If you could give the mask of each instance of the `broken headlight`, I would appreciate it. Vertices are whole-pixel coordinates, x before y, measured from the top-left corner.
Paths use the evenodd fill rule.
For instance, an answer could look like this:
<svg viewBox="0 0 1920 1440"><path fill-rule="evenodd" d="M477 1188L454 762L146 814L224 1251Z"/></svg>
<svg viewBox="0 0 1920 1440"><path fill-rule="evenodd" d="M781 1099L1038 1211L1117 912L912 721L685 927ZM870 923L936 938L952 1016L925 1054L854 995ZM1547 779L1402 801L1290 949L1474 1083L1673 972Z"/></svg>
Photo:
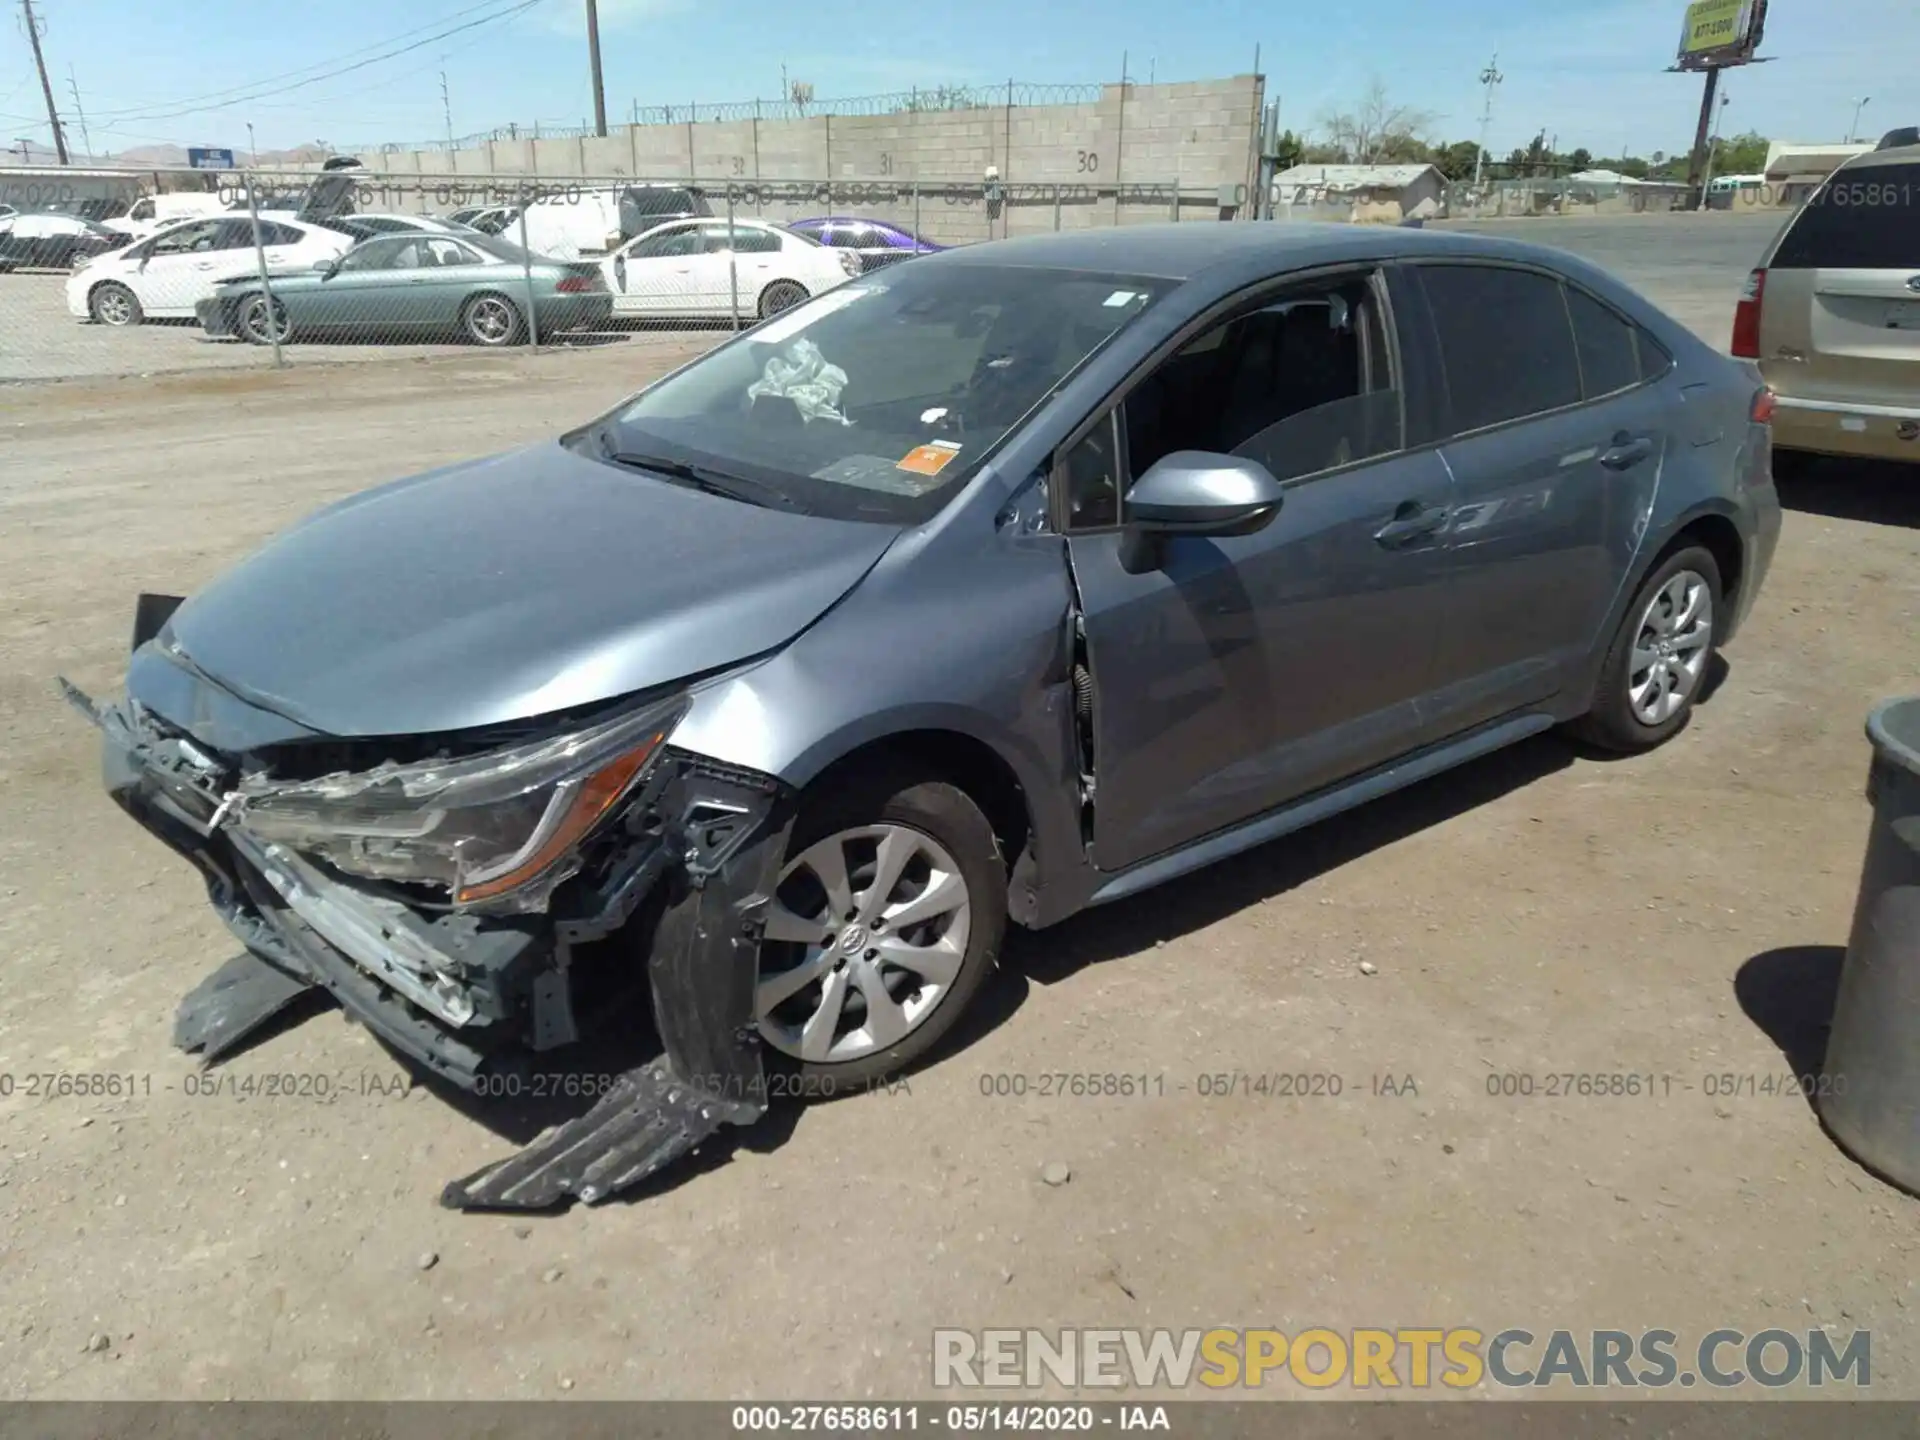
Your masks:
<svg viewBox="0 0 1920 1440"><path fill-rule="evenodd" d="M536 905L577 868L578 846L646 777L686 706L680 695L577 731L474 756L393 765L291 783L251 777L237 792L237 824L256 838L286 845L347 874L384 881L432 885L446 889L459 907L517 894L524 908Z"/></svg>

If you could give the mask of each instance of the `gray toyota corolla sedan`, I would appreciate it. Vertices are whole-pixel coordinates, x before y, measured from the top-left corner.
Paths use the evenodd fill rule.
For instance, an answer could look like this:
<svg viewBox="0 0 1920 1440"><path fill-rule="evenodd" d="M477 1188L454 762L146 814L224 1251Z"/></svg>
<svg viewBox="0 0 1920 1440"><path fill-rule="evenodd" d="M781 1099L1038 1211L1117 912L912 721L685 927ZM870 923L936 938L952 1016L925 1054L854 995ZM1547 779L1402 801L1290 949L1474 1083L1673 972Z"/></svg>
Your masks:
<svg viewBox="0 0 1920 1440"><path fill-rule="evenodd" d="M75 702L102 727L112 797L197 867L243 950L184 1000L175 1039L213 1059L316 987L427 1071L480 1093L509 1093L597 1024L629 1024L650 1005L665 1053L609 1081L586 1114L444 1193L451 1206L531 1206L608 1196L784 1094L838 1094L892 1075L931 1049L982 987L1009 923L1047 927L1559 724L1611 749L1646 749L1676 734L1765 578L1780 524L1769 461L1771 397L1753 377L1599 270L1542 248L1426 230L1240 224L1147 227L982 244L877 272L769 320L563 437L372 489L317 513L190 600L140 596L125 699Z"/></svg>

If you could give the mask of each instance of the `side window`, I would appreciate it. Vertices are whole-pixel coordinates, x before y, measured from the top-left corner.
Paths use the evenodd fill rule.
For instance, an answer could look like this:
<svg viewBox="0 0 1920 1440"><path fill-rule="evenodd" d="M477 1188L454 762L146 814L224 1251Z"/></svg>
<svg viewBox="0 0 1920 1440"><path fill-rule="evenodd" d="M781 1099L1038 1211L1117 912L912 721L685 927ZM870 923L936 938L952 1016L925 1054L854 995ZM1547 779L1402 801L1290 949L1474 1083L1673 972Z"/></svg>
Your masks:
<svg viewBox="0 0 1920 1440"><path fill-rule="evenodd" d="M253 234L251 220L232 219L219 222L213 248L220 250L233 250L253 247Z"/></svg>
<svg viewBox="0 0 1920 1440"><path fill-rule="evenodd" d="M1060 480L1066 499L1070 529L1081 530L1115 526L1120 520L1120 467L1117 449L1116 412L1111 411L1062 457Z"/></svg>
<svg viewBox="0 0 1920 1440"><path fill-rule="evenodd" d="M1420 271L1436 327L1452 409L1452 430L1462 434L1575 404L1582 399L1579 362L1568 311L1559 280L1536 272L1476 265L1426 265Z"/></svg>
<svg viewBox="0 0 1920 1440"><path fill-rule="evenodd" d="M390 268L399 250L412 242L402 237L384 237L363 242L356 246L343 257L337 269L342 273L371 271Z"/></svg>
<svg viewBox="0 0 1920 1440"><path fill-rule="evenodd" d="M754 228L736 228L734 235L734 246L736 253L777 253L781 248L781 237L775 232Z"/></svg>
<svg viewBox="0 0 1920 1440"><path fill-rule="evenodd" d="M153 239L151 253L153 257L199 252L214 249L218 231L223 221L204 221L174 227Z"/></svg>
<svg viewBox="0 0 1920 1440"><path fill-rule="evenodd" d="M1571 316L1585 397L1591 399L1629 389L1640 382L1641 370L1636 339L1636 327L1585 292L1570 285L1565 288L1566 302Z"/></svg>
<svg viewBox="0 0 1920 1440"><path fill-rule="evenodd" d="M1374 290L1366 276L1357 276L1244 309L1201 334L1156 368L1126 397L1124 412L1128 474L1137 478L1167 453L1191 449L1258 460L1282 481L1296 480L1403 449L1402 403Z"/></svg>
<svg viewBox="0 0 1920 1440"><path fill-rule="evenodd" d="M150 198L143 198L136 203L129 212L128 218L138 221L152 220L155 215L155 202Z"/></svg>
<svg viewBox="0 0 1920 1440"><path fill-rule="evenodd" d="M459 242L442 237L433 237L423 241L425 262L435 267L454 267L480 263L479 257Z"/></svg>
<svg viewBox="0 0 1920 1440"><path fill-rule="evenodd" d="M629 254L633 259L644 259L688 256L698 253L700 246L700 234L693 227L683 227L653 234L640 241Z"/></svg>
<svg viewBox="0 0 1920 1440"><path fill-rule="evenodd" d="M264 242L269 245L278 246L288 246L301 244L304 238L302 232L285 225L269 222L265 222L262 227Z"/></svg>
<svg viewBox="0 0 1920 1440"><path fill-rule="evenodd" d="M1641 381L1652 381L1666 374L1673 366L1673 357L1653 336L1643 329L1635 327L1635 338Z"/></svg>

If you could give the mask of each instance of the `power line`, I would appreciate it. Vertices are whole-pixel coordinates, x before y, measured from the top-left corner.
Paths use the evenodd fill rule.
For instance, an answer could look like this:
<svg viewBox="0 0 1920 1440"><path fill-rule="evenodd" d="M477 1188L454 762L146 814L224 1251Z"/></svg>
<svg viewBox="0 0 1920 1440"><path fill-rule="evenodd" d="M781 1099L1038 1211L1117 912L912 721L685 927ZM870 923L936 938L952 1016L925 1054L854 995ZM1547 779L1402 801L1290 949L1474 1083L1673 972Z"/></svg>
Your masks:
<svg viewBox="0 0 1920 1440"><path fill-rule="evenodd" d="M69 86L74 102L76 115L80 128L85 153L91 157L93 150L73 67L70 62L68 69Z"/></svg>
<svg viewBox="0 0 1920 1440"><path fill-rule="evenodd" d="M430 45L453 34L509 19L542 4L546 0L518 0L508 6L429 34L425 37L316 74L306 74L313 66L250 82L250 86L211 93L183 101L159 102L159 106L137 107L107 113L103 118L131 121L137 123L202 114L316 84ZM501 0L486 0L486 4L473 6L455 15L471 15L474 11L497 6Z"/></svg>

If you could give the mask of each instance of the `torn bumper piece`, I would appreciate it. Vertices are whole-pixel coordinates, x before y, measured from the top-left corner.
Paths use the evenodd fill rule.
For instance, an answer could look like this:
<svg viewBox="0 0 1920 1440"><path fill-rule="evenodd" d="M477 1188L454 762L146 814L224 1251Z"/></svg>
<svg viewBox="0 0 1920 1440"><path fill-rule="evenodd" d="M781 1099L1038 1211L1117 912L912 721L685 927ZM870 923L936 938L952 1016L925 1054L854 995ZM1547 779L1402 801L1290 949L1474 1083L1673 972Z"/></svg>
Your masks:
<svg viewBox="0 0 1920 1440"><path fill-rule="evenodd" d="M231 764L133 704L101 707L68 686L68 698L103 730L106 785L121 808L200 869L216 910L246 948L185 997L175 1020L175 1043L213 1063L311 990L322 990L394 1048L455 1085L479 1092L489 1077L523 1072L536 1052L575 1039L570 964L575 947L619 931L650 896L665 888L646 964L664 1056L621 1076L590 1112L538 1138L526 1150L446 1187L442 1202L453 1208L544 1208L572 1198L599 1202L651 1176L728 1125L750 1124L766 1111L765 1082L752 1012L761 929L791 820L785 787L770 777L719 766L688 753L668 751L631 803L593 869L568 882L546 914L423 913L371 887L343 881L286 845L251 834L232 796Z"/></svg>

